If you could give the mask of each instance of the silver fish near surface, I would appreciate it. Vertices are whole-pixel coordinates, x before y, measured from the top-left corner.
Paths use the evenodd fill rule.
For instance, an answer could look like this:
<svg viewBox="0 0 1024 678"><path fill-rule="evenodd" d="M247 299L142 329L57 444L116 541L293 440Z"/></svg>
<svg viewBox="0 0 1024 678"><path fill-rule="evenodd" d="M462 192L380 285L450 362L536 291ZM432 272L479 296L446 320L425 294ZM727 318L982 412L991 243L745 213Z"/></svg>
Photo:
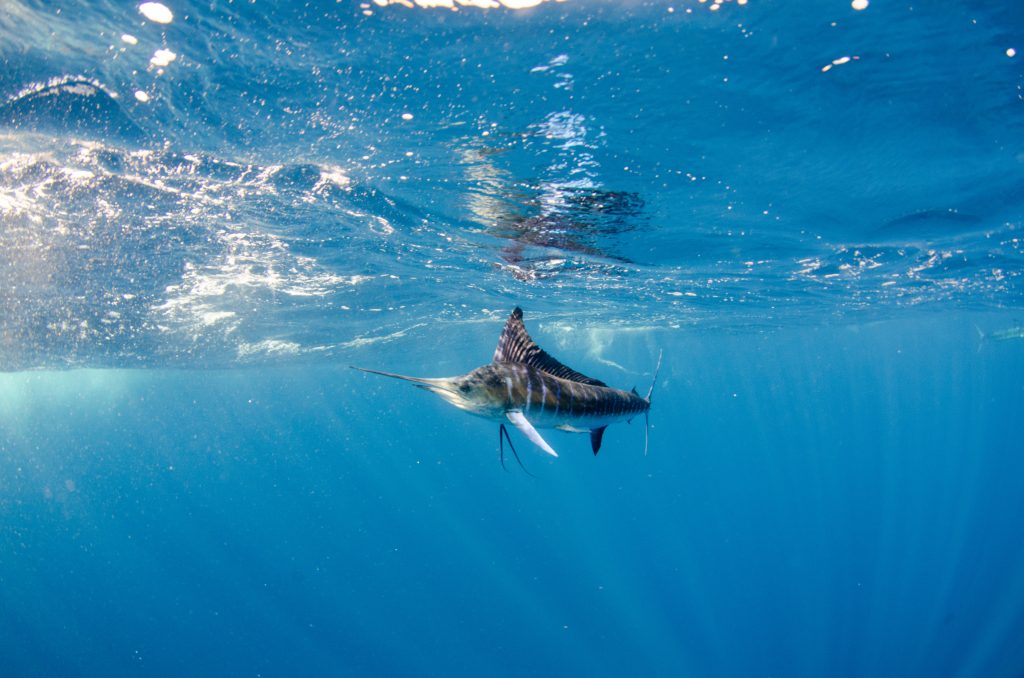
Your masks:
<svg viewBox="0 0 1024 678"><path fill-rule="evenodd" d="M990 339L996 341L1007 341L1017 339L1024 339L1024 327L1018 326L1014 326L1005 329L992 331L988 333L984 333L979 330L982 339Z"/></svg>
<svg viewBox="0 0 1024 678"><path fill-rule="evenodd" d="M586 376L567 367L536 345L525 328L522 310L516 307L507 320L491 362L464 375L440 378L413 377L352 366L357 370L412 382L419 387L437 394L454 406L472 414L502 422L499 431L502 465L504 441L508 441L514 455L518 458L504 425L506 420L512 423L533 443L552 456L559 456L538 432L536 428L553 428L571 432L589 433L593 454L599 453L605 428L614 422L627 421L641 414L645 416L645 455L648 443L646 422L661 360L660 354L652 383L647 395L642 398L635 390L625 391L609 387L603 382Z"/></svg>
<svg viewBox="0 0 1024 678"><path fill-rule="evenodd" d="M984 332L978 325L974 325L978 335L978 342L977 351L980 353L984 344L990 341L1003 342L1024 339L1024 326L1013 326L1003 329L990 332Z"/></svg>

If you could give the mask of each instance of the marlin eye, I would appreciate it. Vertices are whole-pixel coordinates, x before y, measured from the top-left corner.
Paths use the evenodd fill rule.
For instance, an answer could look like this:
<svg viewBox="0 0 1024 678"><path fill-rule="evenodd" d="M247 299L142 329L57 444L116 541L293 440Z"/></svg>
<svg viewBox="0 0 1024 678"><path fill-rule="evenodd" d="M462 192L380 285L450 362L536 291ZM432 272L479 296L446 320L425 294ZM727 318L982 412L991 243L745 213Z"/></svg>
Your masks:
<svg viewBox="0 0 1024 678"><path fill-rule="evenodd" d="M470 385L468 383L464 383L459 386L460 391L465 392L463 393L468 393L471 389Z"/></svg>

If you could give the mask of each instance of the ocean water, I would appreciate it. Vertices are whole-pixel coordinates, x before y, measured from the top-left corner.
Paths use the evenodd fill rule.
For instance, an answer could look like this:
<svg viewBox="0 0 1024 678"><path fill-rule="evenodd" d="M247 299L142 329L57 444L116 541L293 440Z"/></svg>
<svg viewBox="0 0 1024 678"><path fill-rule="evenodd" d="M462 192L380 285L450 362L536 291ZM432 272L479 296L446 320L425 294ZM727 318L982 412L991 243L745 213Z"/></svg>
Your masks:
<svg viewBox="0 0 1024 678"><path fill-rule="evenodd" d="M215 0L156 3L5 0L0 15L0 675L427 676L1023 676L1024 661L1024 10L1013 3L697 2L402 2ZM574 369L624 389L647 389L660 350L665 356L653 397L646 457L643 421L610 426L596 457L585 435L541 431L561 456L552 459L511 430L523 467L499 460L498 423L469 416L411 385L350 370L351 365L420 376L458 375L489 361L506 317L518 304L537 343Z"/></svg>

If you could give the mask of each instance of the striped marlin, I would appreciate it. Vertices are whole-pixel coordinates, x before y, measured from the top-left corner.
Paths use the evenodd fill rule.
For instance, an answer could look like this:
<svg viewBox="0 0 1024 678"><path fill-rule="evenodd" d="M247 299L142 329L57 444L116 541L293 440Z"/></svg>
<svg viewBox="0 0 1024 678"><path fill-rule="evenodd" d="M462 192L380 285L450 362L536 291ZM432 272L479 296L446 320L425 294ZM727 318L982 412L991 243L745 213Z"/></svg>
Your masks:
<svg viewBox="0 0 1024 678"><path fill-rule="evenodd" d="M552 456L559 456L538 432L536 428L556 428L564 431L589 433L593 454L598 454L605 430L609 424L644 415L646 424L654 381L645 397L640 397L635 388L630 392L609 387L603 382L574 371L537 346L526 330L521 309L517 306L508 318L490 364L479 367L462 376L439 378L419 378L357 367L352 368L370 373L409 381L440 396L452 405L473 414L502 422L499 431L501 458L504 467L503 444L507 440L518 462L518 456L505 427L506 420L514 425L533 443ZM654 376L655 382L661 359L660 354ZM645 455L648 440L645 425Z"/></svg>

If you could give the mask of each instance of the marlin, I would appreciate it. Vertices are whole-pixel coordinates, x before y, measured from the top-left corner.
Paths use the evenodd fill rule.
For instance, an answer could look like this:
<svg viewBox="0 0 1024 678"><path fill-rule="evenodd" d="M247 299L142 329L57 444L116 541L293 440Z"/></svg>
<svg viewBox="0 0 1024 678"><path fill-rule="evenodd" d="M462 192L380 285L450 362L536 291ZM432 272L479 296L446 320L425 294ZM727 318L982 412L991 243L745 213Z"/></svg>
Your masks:
<svg viewBox="0 0 1024 678"><path fill-rule="evenodd" d="M408 381L436 394L455 407L475 415L502 422L499 428L500 460L504 468L504 442L507 441L517 461L522 466L505 426L506 421L511 423L534 444L551 456L559 456L538 432L536 428L553 428L570 432L589 433L592 450L595 456L600 450L604 433L608 425L620 421L630 421L641 413L645 419L645 456L648 444L648 416L653 391L661 361L660 354L650 389L642 398L635 389L625 391L609 387L603 382L584 375L568 367L537 346L526 330L521 309L517 306L508 318L490 364L479 367L462 376L438 378L419 378L352 366L360 371Z"/></svg>

